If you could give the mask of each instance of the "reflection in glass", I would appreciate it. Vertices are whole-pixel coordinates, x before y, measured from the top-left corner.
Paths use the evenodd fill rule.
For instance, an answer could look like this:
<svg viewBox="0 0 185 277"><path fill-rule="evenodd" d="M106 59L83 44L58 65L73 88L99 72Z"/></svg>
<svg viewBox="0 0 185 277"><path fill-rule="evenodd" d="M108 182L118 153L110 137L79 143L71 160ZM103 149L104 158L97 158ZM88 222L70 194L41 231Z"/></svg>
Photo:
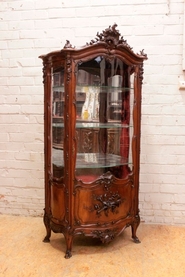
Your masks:
<svg viewBox="0 0 185 277"><path fill-rule="evenodd" d="M52 166L53 172L53 177L55 177L59 178L63 176L64 163L63 162L63 156L64 136L64 103L65 99L64 82L64 71L65 70L61 69L53 73L52 78L52 133L52 146L51 153L53 168ZM56 150L61 150L57 152Z"/></svg>
<svg viewBox="0 0 185 277"><path fill-rule="evenodd" d="M76 87L76 109L77 107L76 120L77 152L76 169L76 178L87 182L89 174L89 180L95 179L105 172L109 171L118 178L125 178L132 169L132 154L131 150L132 126L131 112L132 108L131 97L133 91L131 88L131 78L132 68L119 59L115 58L111 60L106 60L103 56L99 56L91 60L79 63L78 65ZM94 178L92 176L92 168L96 169L97 177L94 170Z"/></svg>

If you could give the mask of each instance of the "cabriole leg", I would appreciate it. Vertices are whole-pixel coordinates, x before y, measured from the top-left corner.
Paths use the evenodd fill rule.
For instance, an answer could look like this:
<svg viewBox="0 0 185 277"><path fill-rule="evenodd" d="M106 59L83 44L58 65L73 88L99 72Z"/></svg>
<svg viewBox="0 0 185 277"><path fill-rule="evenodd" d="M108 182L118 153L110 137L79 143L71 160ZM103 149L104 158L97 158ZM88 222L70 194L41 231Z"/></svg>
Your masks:
<svg viewBox="0 0 185 277"><path fill-rule="evenodd" d="M51 230L50 225L50 221L48 216L45 211L43 219L46 229L46 235L43 241L44 242L50 242Z"/></svg>
<svg viewBox="0 0 185 277"><path fill-rule="evenodd" d="M136 235L136 232L138 227L140 223L140 216L138 215L135 216L135 221L131 224L132 234L132 238L135 243L140 243L140 241Z"/></svg>
<svg viewBox="0 0 185 277"><path fill-rule="evenodd" d="M73 241L73 236L68 234L66 235L65 236L66 244L67 248L66 249L65 258L68 259L71 257L72 257L72 253L71 253Z"/></svg>

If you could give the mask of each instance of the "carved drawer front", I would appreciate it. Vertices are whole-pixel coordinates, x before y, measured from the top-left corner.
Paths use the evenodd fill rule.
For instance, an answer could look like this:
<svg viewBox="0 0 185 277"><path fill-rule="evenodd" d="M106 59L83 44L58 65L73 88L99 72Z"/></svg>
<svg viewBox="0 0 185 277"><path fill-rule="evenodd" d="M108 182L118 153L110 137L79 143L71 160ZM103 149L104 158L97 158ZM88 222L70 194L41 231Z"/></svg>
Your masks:
<svg viewBox="0 0 185 277"><path fill-rule="evenodd" d="M64 220L65 214L65 197L64 190L63 186L58 186L60 185L53 184L51 187L51 212L53 219L56 219L61 221Z"/></svg>
<svg viewBox="0 0 185 277"><path fill-rule="evenodd" d="M79 186L76 190L75 199L75 220L78 225L97 224L106 224L118 221L124 219L130 215L132 206L132 184L130 181L125 184L114 184L106 190L104 185L97 185L93 187L92 185L83 186Z"/></svg>

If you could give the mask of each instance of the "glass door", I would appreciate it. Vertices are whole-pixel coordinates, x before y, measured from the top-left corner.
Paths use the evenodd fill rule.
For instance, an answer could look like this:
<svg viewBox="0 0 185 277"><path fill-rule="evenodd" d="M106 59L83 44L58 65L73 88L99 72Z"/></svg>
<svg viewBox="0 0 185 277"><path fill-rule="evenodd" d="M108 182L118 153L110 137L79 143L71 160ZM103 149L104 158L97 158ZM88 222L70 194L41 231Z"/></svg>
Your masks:
<svg viewBox="0 0 185 277"><path fill-rule="evenodd" d="M52 79L52 120L51 124L52 128L52 135L51 133L52 141L52 148L51 150L53 177L58 178L62 177L63 176L64 166L63 150L64 144L64 99L65 101L64 94L64 69L63 68L57 70L53 72Z"/></svg>
<svg viewBox="0 0 185 277"><path fill-rule="evenodd" d="M132 162L131 143L133 127L132 113L133 91L131 84L132 67L125 64L124 62L117 58L110 60L106 60L103 56L99 56L91 60L78 64L78 68L76 88L76 125L77 147L76 174L76 178L86 182L90 182L95 180L108 171L118 178L125 178L132 169Z"/></svg>

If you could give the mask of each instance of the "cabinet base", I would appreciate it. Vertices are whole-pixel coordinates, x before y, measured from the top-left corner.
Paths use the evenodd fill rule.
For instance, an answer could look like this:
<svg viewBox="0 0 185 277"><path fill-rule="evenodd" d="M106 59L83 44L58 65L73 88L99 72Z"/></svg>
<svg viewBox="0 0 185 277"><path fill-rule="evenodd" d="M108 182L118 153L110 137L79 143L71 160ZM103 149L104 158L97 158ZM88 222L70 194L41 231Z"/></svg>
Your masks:
<svg viewBox="0 0 185 277"><path fill-rule="evenodd" d="M76 232L68 229L68 228L55 223L53 221L49 220L49 218L45 213L44 217L44 221L47 233L43 241L44 243L48 243L50 242L51 230L55 233L63 233L64 237L65 237L66 247L65 258L68 259L72 257L72 248L74 235L75 236L82 234L85 236L90 236L94 238L100 239L102 243L110 243L115 237L119 235L123 232L125 228L131 226L132 236L133 242L138 244L140 241L138 237L136 235L136 231L140 223L140 219L139 215L136 216L134 221L131 223L123 224L120 228L120 225L116 227L108 228L104 229L102 228L96 229L92 228L90 229L86 229L85 227L77 231L76 229Z"/></svg>

